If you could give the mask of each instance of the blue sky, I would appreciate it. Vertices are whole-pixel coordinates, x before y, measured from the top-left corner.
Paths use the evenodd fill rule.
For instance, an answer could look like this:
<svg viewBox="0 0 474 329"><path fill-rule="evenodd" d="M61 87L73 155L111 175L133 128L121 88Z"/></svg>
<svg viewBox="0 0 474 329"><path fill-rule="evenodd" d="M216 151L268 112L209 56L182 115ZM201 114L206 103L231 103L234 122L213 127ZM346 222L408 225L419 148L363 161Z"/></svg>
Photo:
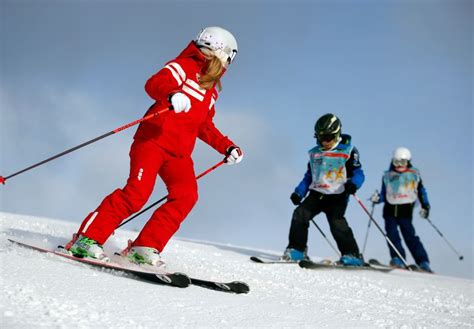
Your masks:
<svg viewBox="0 0 474 329"><path fill-rule="evenodd" d="M246 156L240 165L221 167L199 181L200 201L180 229L178 236L282 251L286 247L289 226L293 208L289 196L304 174L308 150L314 145L313 126L318 117L328 112L337 114L359 150L367 181L358 194L364 201L380 186L381 176L388 165L394 147L405 146L412 151L414 165L420 169L432 206L431 219L466 259L461 262L429 224L415 215L415 227L430 256L433 269L443 274L473 278L473 220L472 39L472 1L446 1L201 1L4 1L0 3L1 48L0 61L0 175L6 176L34 163L141 117L151 103L143 88L145 80L180 52L202 27L220 25L233 32L239 43L238 56L223 80L224 88L217 104L216 125L242 147ZM128 170L128 151L135 128L131 128L63 158L13 178L0 188L0 210L80 221L112 190L124 185ZM346 216L361 247L369 220L355 200L351 200ZM365 256L388 261L388 250L382 235L372 226ZM198 173L221 160L221 156L199 141L193 156ZM310 227L309 254L334 257L333 252L315 229ZM158 181L150 203L166 194L163 184ZM139 230L148 217L144 215L126 227ZM330 235L324 215L315 218L323 230ZM379 205L375 210L375 217L382 225L381 210Z"/></svg>

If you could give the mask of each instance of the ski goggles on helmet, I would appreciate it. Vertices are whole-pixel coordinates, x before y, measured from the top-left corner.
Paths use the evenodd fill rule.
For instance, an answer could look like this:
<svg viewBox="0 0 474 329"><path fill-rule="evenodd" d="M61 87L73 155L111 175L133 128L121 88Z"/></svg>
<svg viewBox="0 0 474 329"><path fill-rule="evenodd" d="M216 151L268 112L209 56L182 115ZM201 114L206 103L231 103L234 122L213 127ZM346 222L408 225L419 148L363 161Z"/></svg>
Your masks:
<svg viewBox="0 0 474 329"><path fill-rule="evenodd" d="M404 167L408 165L408 160L406 159L394 159L393 158L392 163L395 167Z"/></svg>
<svg viewBox="0 0 474 329"><path fill-rule="evenodd" d="M315 136L320 143L323 142L329 142L335 140L337 138L338 134L325 134L323 135L317 135Z"/></svg>
<svg viewBox="0 0 474 329"><path fill-rule="evenodd" d="M232 50L228 47L224 49L218 49L213 52L215 56L219 58L223 64L223 65L226 69L234 60L236 56L237 52L237 50Z"/></svg>

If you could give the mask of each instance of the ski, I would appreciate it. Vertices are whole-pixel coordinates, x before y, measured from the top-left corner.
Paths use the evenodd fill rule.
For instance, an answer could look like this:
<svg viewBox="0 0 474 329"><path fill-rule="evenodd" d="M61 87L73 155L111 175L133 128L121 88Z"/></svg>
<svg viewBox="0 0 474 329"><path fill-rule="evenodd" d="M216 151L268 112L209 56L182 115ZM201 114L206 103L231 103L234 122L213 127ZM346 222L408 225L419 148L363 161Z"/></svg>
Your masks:
<svg viewBox="0 0 474 329"><path fill-rule="evenodd" d="M183 288L188 287L191 283L190 278L185 274L176 272L174 273L159 273L143 271L131 269L113 263L109 263L88 258L79 258L63 251L54 251L38 247L11 239L7 239L12 243L22 247L32 249L47 254L51 254L91 266L97 268L109 270L111 274L118 273L126 274L129 277L137 277L143 280L157 284Z"/></svg>
<svg viewBox="0 0 474 329"><path fill-rule="evenodd" d="M225 282L221 282L201 279L189 277L191 284L201 287L213 290L224 292L240 294L243 293L247 293L250 291L250 287L244 282L239 281ZM113 254L117 257L123 257L118 251Z"/></svg>
<svg viewBox="0 0 474 329"><path fill-rule="evenodd" d="M264 257L251 256L250 259L251 260L254 262L264 264L296 264L299 262L297 261L291 261L283 260L277 257L274 258Z"/></svg>
<svg viewBox="0 0 474 329"><path fill-rule="evenodd" d="M332 269L355 270L368 270L384 272L389 272L393 270L393 268L388 267L369 264L365 264L364 266L353 266L343 265L336 262L329 263L325 262L316 262L305 260L299 261L299 266L303 268L310 269Z"/></svg>
<svg viewBox="0 0 474 329"><path fill-rule="evenodd" d="M189 277L191 284L201 287L213 290L224 292L240 294L243 293L247 293L250 291L250 287L244 282L239 281L225 282L221 282L201 279ZM123 257L118 251L113 254L118 257Z"/></svg>
<svg viewBox="0 0 474 329"><path fill-rule="evenodd" d="M192 284L201 287L218 291L238 294L247 293L251 290L246 283L239 281L225 282L221 282L192 278L185 274L184 273L176 272L169 273L169 272L158 273L153 271L149 271L129 268L119 263L101 261L88 258L81 258L71 255L64 247L58 246L58 251L53 251L10 239L8 239L11 243L41 252L55 255L85 264L98 268L110 270L112 273L117 272L137 277L143 280L158 284L184 288ZM121 257L119 253L113 254Z"/></svg>
<svg viewBox="0 0 474 329"><path fill-rule="evenodd" d="M394 269L406 270L410 270L418 272L425 272L419 268L416 264L409 264L407 268L403 268L393 267L389 265L383 264L376 259L371 259L368 261L370 265L374 265L381 266Z"/></svg>

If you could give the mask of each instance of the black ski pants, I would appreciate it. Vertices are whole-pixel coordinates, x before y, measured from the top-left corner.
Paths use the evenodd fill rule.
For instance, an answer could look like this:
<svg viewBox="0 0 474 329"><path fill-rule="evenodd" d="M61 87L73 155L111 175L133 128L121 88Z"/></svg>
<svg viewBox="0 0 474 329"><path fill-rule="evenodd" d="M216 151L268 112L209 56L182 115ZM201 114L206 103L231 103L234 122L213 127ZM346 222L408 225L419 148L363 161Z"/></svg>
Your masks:
<svg viewBox="0 0 474 329"><path fill-rule="evenodd" d="M307 248L308 232L310 220L322 212L326 214L332 235L337 244L338 248L342 255L351 255L359 257L359 249L354 237L353 233L344 216L348 202L348 197L345 193L334 195L325 195L315 191L310 191L309 195L294 211L290 227L288 248L292 248L303 252Z"/></svg>

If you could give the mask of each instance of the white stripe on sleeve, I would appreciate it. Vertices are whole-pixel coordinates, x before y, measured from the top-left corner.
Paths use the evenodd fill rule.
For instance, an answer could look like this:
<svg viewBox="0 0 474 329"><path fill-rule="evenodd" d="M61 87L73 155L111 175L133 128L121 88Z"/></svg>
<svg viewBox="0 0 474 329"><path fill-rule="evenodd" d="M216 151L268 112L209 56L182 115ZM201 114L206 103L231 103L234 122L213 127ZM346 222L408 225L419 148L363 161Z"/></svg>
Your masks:
<svg viewBox="0 0 474 329"><path fill-rule="evenodd" d="M183 79L182 81L179 75L173 67L169 65L167 65L164 67L170 71L177 82L179 87L180 86L181 86L182 82L183 84Z"/></svg>
<svg viewBox="0 0 474 329"><path fill-rule="evenodd" d="M179 64L175 62L172 62L168 64L168 65L172 66L177 72L179 75L182 81L185 81L186 79L186 74L185 72Z"/></svg>

